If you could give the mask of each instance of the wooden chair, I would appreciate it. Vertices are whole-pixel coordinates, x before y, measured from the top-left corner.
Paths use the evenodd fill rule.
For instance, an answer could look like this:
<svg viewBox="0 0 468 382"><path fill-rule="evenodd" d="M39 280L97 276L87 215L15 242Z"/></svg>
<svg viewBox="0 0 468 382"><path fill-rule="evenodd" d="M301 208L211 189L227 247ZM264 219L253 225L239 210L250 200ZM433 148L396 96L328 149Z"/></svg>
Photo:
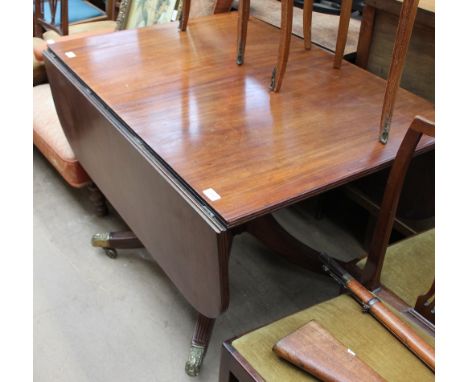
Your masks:
<svg viewBox="0 0 468 382"><path fill-rule="evenodd" d="M415 118L402 143L390 173L376 225L369 249L367 258L360 261L357 265L363 272L357 272L360 276L362 283L371 289L381 288L379 293L388 294L388 290L392 291L410 307L414 306L416 311L431 322L435 322L435 303L434 294L435 290L434 271L434 247L435 233L434 229L425 232L406 239L388 247L391 234L405 177L413 157L414 151L423 134L434 137L435 129L433 124L421 118Z"/></svg>
<svg viewBox="0 0 468 382"><path fill-rule="evenodd" d="M379 139L384 145L388 139L396 96L400 82L418 7L419 0L403 0L395 41L390 69L386 87L380 124ZM282 0L281 13L281 35L279 47L277 64L273 70L270 88L276 92L280 91L286 69L289 53L292 28L293 8L294 0ZM346 44L352 8L352 0L342 0L341 5L340 18L333 66L338 70L341 66ZM244 61L248 22L250 10L250 0L239 0L238 40L237 62L240 66ZM305 49L311 49L311 28L313 0L304 0L303 17L303 25Z"/></svg>
<svg viewBox="0 0 468 382"><path fill-rule="evenodd" d="M224 342L222 348L219 382L242 381L315 381L316 379L277 357L272 350L273 345L279 340L312 320L316 321L348 348L353 350L366 363L386 380L393 381L407 381L410 374L412 380L423 381L434 381L434 374L411 351L406 348L379 323L372 316L362 313L362 307L351 297L345 294L314 306L238 337ZM423 258L433 258L433 243L417 236L411 247L402 242L397 244L394 254L385 251L405 175L417 145L423 135L434 136L434 125L424 119L416 117L405 136L398 152L390 174L377 227L375 231L373 248L361 274L363 279L370 286L381 286L377 281L388 272L388 267L395 266L402 257L412 259L403 252L403 247L419 266L410 270L419 273L430 273L423 264ZM434 347L434 327L425 320L408 314L405 310L396 314L416 330L427 343ZM435 289L432 272L429 276L429 291L418 299L418 304L427 311L433 310L433 302L427 303ZM378 294L382 300L396 312L401 306L391 307L399 299L393 294ZM389 263L382 267L384 257L391 258ZM426 232L424 238L433 238L433 232ZM399 270L394 275L400 278L404 277ZM421 255L421 242L426 255Z"/></svg>
<svg viewBox="0 0 468 382"><path fill-rule="evenodd" d="M34 0L34 14L35 36L40 37L43 30L52 30L61 35L68 35L71 26L85 23L93 21L114 20L115 6L115 0L107 0L105 12L88 1L82 0Z"/></svg>

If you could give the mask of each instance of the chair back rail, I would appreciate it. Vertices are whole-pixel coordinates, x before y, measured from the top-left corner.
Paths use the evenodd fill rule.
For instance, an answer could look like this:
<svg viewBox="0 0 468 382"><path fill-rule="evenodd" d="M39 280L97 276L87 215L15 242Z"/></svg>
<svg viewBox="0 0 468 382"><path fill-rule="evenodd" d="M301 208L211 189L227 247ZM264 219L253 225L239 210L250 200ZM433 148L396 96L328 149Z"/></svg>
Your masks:
<svg viewBox="0 0 468 382"><path fill-rule="evenodd" d="M377 288L380 283L380 277L384 261L385 255L388 245L404 180L415 150L422 136L427 135L433 137L435 136L435 127L434 123L418 116L413 121L406 134L397 153L395 160L388 178L386 187L380 211L370 245L367 260L361 278L362 283L371 289Z"/></svg>
<svg viewBox="0 0 468 382"><path fill-rule="evenodd" d="M62 35L68 35L69 28L68 17L68 0L35 0L35 15L36 23L46 30L53 30ZM50 20L45 20L45 7L48 7L50 14ZM61 14L57 15L57 10L60 4L60 13ZM56 25L56 20L58 18L60 19L60 23Z"/></svg>
<svg viewBox="0 0 468 382"><path fill-rule="evenodd" d="M68 0L34 0L34 18L35 28L34 30L35 36L40 37L41 31L42 29L55 31L61 35L69 35L69 4ZM94 21L106 19L113 20L115 15L116 0L106 0L106 10L105 15L88 20L82 20L85 21ZM46 19L45 7L47 7L50 18ZM89 4L90 8L95 6Z"/></svg>

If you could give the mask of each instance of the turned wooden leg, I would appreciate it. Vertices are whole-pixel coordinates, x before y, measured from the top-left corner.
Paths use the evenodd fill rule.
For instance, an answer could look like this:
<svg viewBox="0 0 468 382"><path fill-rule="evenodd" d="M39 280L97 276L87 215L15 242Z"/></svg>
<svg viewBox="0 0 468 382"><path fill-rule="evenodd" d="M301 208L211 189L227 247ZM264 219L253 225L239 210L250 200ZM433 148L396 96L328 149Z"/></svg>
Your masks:
<svg viewBox="0 0 468 382"><path fill-rule="evenodd" d="M239 0L238 19L238 29L237 44L238 48L237 49L237 61L236 61L238 65L242 65L244 63L244 59L246 40L247 34L248 22L250 10L250 0Z"/></svg>
<svg viewBox="0 0 468 382"><path fill-rule="evenodd" d="M304 45L306 50L310 50L311 48L311 34L312 14L313 10L314 0L304 0L303 9L303 25Z"/></svg>
<svg viewBox="0 0 468 382"><path fill-rule="evenodd" d="M387 80L383 107L380 124L379 139L381 143L386 144L388 139L393 111L400 82L411 37L415 19L417 12L419 0L405 0L402 5L400 14L393 51L391 64Z"/></svg>
<svg viewBox="0 0 468 382"><path fill-rule="evenodd" d="M322 263L319 257L319 252L314 249L309 247L298 240L288 233L275 219L272 215L266 215L246 224L245 230L251 234L268 247L289 261L297 265L315 272L323 272L322 267Z"/></svg>
<svg viewBox="0 0 468 382"><path fill-rule="evenodd" d="M179 28L181 31L185 31L187 27L189 16L190 12L191 0L183 0L182 11L182 15L179 24Z"/></svg>
<svg viewBox="0 0 468 382"><path fill-rule="evenodd" d="M105 197L99 189L94 183L93 183L88 186L89 196L89 198L93 205L94 209L95 212L97 216L104 216L108 214L108 210Z"/></svg>
<svg viewBox="0 0 468 382"><path fill-rule="evenodd" d="M280 90L282 83L287 64L289 53L292 29L293 11L294 0L282 0L281 9L281 36L277 63L275 68L273 69L270 89L277 93Z"/></svg>
<svg viewBox="0 0 468 382"><path fill-rule="evenodd" d="M190 350L189 357L186 363L185 368L186 373L190 376L196 376L199 374L203 359L208 347L212 331L215 323L215 319L208 318L199 313L198 316L194 332L192 339Z"/></svg>
<svg viewBox="0 0 468 382"><path fill-rule="evenodd" d="M134 233L130 231L122 231L120 232L114 232L98 233L93 236L91 242L92 246L96 247L103 248L107 256L111 258L117 258L117 253L116 249L129 249L142 248L144 247L140 240L136 237Z"/></svg>
<svg viewBox="0 0 468 382"><path fill-rule="evenodd" d="M341 0L341 6L339 23L337 39L335 52L334 63L333 68L340 69L346 45L349 26L352 10L352 0Z"/></svg>

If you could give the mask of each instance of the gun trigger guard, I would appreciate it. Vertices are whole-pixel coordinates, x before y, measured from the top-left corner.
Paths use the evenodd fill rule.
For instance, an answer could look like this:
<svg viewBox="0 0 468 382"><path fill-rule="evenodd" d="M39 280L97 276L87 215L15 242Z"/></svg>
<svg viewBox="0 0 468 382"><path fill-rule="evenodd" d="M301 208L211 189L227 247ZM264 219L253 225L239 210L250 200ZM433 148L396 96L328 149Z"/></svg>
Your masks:
<svg viewBox="0 0 468 382"><path fill-rule="evenodd" d="M363 305L362 303L362 312L364 313L368 313L370 309L370 305L364 303Z"/></svg>

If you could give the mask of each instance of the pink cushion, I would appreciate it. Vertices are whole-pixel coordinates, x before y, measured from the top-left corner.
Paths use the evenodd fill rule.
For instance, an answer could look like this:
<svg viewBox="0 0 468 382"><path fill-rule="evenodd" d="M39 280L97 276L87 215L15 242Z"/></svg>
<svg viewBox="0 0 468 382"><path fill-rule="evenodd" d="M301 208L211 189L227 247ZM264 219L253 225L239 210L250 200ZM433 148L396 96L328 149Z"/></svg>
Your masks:
<svg viewBox="0 0 468 382"><path fill-rule="evenodd" d="M81 187L91 182L89 177L76 159L72 149L67 140L59 121L55 108L49 84L43 84L33 88L33 140L34 144L70 185L74 187Z"/></svg>

